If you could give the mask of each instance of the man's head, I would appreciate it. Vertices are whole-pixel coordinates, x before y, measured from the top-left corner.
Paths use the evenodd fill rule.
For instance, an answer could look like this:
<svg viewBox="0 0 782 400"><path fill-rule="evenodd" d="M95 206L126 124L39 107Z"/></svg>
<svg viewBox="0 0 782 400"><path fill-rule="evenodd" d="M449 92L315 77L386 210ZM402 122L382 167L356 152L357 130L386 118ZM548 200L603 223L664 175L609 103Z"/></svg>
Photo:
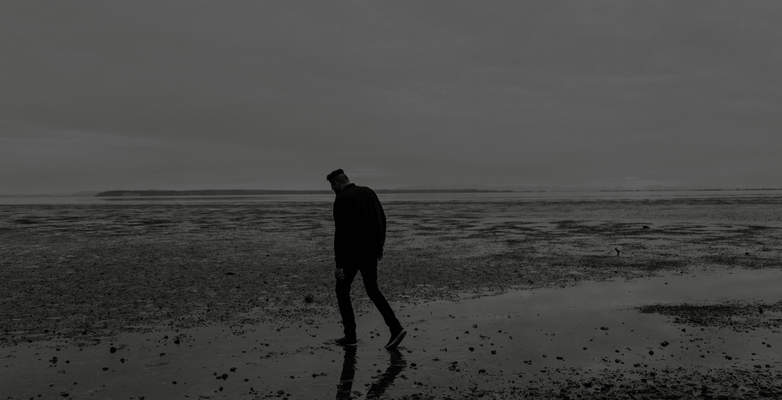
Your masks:
<svg viewBox="0 0 782 400"><path fill-rule="evenodd" d="M338 169L334 171L327 175L327 179L330 183L333 191L338 195L350 182L348 178L342 169Z"/></svg>

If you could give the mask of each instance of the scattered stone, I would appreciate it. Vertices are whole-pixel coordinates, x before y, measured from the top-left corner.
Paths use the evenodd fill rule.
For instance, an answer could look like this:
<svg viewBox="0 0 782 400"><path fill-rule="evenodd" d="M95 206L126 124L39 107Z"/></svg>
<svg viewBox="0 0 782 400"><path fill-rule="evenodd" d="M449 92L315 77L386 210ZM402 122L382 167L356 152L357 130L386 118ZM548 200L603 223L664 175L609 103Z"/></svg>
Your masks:
<svg viewBox="0 0 782 400"><path fill-rule="evenodd" d="M176 325L169 328L184 329L194 326L186 319L177 319L184 315L190 315L194 312L203 317L198 320L197 325L204 325L227 318L227 323L233 323L246 317L246 312L260 307L262 317L252 320L249 324L264 324L266 318L294 319L298 322L309 318L322 318L323 310L316 307L303 306L301 299L307 302L308 296L314 295L304 291L314 291L324 306L334 305L332 296L326 296L331 290L323 289L322 293L315 284L299 287L293 284L282 290L262 295L264 299L258 300L257 288L272 290L280 283L272 274L258 273L247 273L244 269L236 271L248 282L241 289L225 283L236 280L221 279L222 267L214 268L219 265L230 265L234 268L240 268L247 260L251 260L250 255L256 255L258 247L254 244L260 239L257 233L257 225L251 230L252 234L245 237L240 224L238 229L226 230L232 234L231 247L254 249L244 252L240 250L221 251L225 245L225 241L214 244L207 239L201 241L197 233L192 236L198 240L197 245L189 244L180 251L178 243L167 238L171 236L171 231L160 230L167 236L160 236L155 232L145 232L145 235L137 235L135 230L129 230L117 223L115 231L80 231L76 234L94 238L84 242L87 251L99 251L103 248L108 249L107 253L115 252L119 254L100 261L97 267L89 268L90 262L84 262L85 258L79 254L73 261L67 260L54 263L64 271L78 271L68 276L69 290L75 290L74 298L85 298L78 296L80 290L94 292L97 299L107 304L107 309L113 310L109 326L131 327L135 324L142 325L153 325L161 321L173 318ZM514 284L528 282L536 288L547 286L554 287L576 283L584 279L600 280L615 277L631 277L646 276L657 271L670 271L683 269L688 262L697 258L684 252L672 259L660 251L648 250L648 253L634 250L631 258L608 257L604 254L598 257L584 257L586 263L595 270L580 277L564 276L558 267L554 266L545 276L536 274L532 280L526 278L535 272L534 268L517 271L518 266L530 260L530 266L537 260L556 263L561 260L575 260L572 254L551 252L535 252L531 246L545 242L548 249L559 249L568 243L547 233L538 235L531 229L523 227L524 235L528 234L530 246L522 245L524 253L514 252L503 253L496 256L497 262L492 261L488 275L485 268L471 269L468 264L473 262L474 258L447 257L440 260L435 247L412 251L409 255L399 250L400 265L422 255L427 256L427 262L434 265L423 272L402 265L403 271L411 276L391 285L385 294L394 301L411 302L424 301L435 297L429 292L423 294L417 293L409 298L402 298L400 294L406 294L405 287L407 280L419 282L422 275L432 280L443 280L450 287L456 279L464 283L453 284L454 290L438 292L436 299L447 299L451 292L455 293L478 286L487 287L498 292L506 289ZM620 376L609 371L600 372L600 376L588 378L579 375L579 370L562 368L563 373L572 373L572 386L587 388L597 388L588 393L598 393L602 389L605 393L604 399L610 396L618 398L686 398L693 393L687 392L679 392L673 387L691 382L698 385L692 386L693 390L700 389L701 383L713 398L741 398L741 393L731 392L727 388L738 388L747 389L745 397L752 398L760 393L767 394L771 398L780 397L778 382L782 381L778 373L771 372L767 373L765 369L750 373L741 369L743 364L734 368L721 370L717 368L707 371L693 371L686 367L682 370L674 370L678 366L672 358L671 363L671 372L661 371L658 378L654 378L645 371L636 372L641 379ZM567 386L566 380L561 380L562 385L518 385L513 389L507 386L493 390L458 388L465 391L459 395L440 394L451 398L540 398L544 399L563 398L601 398ZM51 313L64 314L57 324L64 340L81 335L93 337L106 337L106 332L92 332L93 323L107 317L96 314L102 310L80 309L76 306L73 312L62 309L49 301ZM180 271L180 265L192 264L198 266L203 259L205 268L192 268L192 275L183 275L177 282L169 281L158 282L149 278L155 276L155 270L139 262L138 269L129 274L123 270L138 260L138 254L146 254L148 249L150 254L154 251L160 251L159 263L155 263L154 268L165 268L175 272ZM296 267L302 270L303 282L316 281L315 277L322 275L322 269L312 268L315 272L309 271L305 265L300 266L288 257L279 255L290 249L283 241L273 243L281 246L278 250L275 246L260 247L270 252L267 256L275 256L267 264L280 268ZM6 309L33 310L43 304L33 296L25 295L23 290L15 291L22 284L9 281L3 283L0 289L10 288L7 293L21 293L20 297L4 299L4 306L11 305ZM43 260L53 254L56 261L57 253L63 249L57 247L57 239L33 231L37 237L42 237L42 244L49 247L42 250L34 250L32 254L40 253L37 259L30 262L30 267L34 262L48 269L47 278L59 279L57 270L47 267ZM34 316L33 312L31 319L26 318L21 321L24 325L22 330L42 332L41 327L51 327L51 322ZM171 301L161 301L160 293L165 293L169 289L178 290L189 287L198 289L194 291L183 290L181 300L172 297ZM756 318L761 315L771 321L768 315L774 316L777 311L763 305L748 309ZM730 257L724 257L720 261L706 260L709 262L739 265L747 260L732 250ZM607 239L601 238L602 228L592 229L590 224L589 230L596 233L596 241L601 240L594 248L605 248L615 236L611 236ZM706 246L689 239L684 240L692 254L702 254ZM680 322L704 326L719 326L708 319L691 319L683 317ZM637 221L631 225L619 226L628 242L633 241L632 234L628 229L637 229ZM80 318L88 318L85 326L69 331L59 326L71 326ZM778 263L778 259L768 256L769 262L758 259L758 269ZM10 251L9 257L19 257L14 252L14 248L27 249L31 247L13 243L6 248ZM575 222L565 229L569 232L584 231L585 225ZM231 219L221 217L219 209L215 217L207 215L207 219L224 222ZM47 218L35 218L41 222L34 227L51 225L58 227L47 222ZM4 328L15 323L11 319L2 320L0 326ZM277 223L274 218L264 213L263 222ZM119 308L129 296L138 296L126 302L133 307ZM5 339L15 336L0 329L0 335ZM116 281L125 284L122 291L118 291L116 286L112 286ZM458 242L447 242L449 249L453 248L459 253L458 246L451 245ZM75 229L82 229L88 224L73 224ZM431 398L431 394L421 393L417 398ZM265 281L257 276L264 276L270 285L265 286L260 283ZM215 232L206 225L200 227L206 232ZM105 280L99 286L89 280ZM768 326L775 330L779 327L772 321ZM440 387L431 389L431 393L441 390L448 390ZM13 221L14 215L10 214L5 221ZM426 233L436 238L440 232ZM319 231L315 232L316 237L330 228ZM440 266L449 266L441 272L437 272ZM212 308L210 314L202 311L208 307ZM474 367L465 363L464 371ZM481 378L490 379L493 374L487 374ZM291 258L308 258L310 254ZM168 288L172 284L185 286ZM472 234L472 230L468 227L465 232ZM266 393L271 394L271 388L266 388ZM35 275L31 275L32 282L35 283ZM143 278L143 282L134 282L139 278ZM311 224L307 224L308 230L313 229ZM299 234L293 227L292 234ZM532 361L524 361L525 364L531 365ZM171 223L171 227L178 227L176 223ZM396 262L390 256L388 262ZM253 264L253 268L265 268ZM106 276L97 275L106 271ZM52 332L47 332L48 337L52 337ZM112 354L119 350L113 347ZM525 373L534 373L529 368ZM122 296L111 297L122 292ZM279 391L279 395L284 395L285 391ZM40 363L43 368L48 366L44 363ZM13 235L6 235L13 241ZM286 212L285 218L291 218ZM561 263L566 266L573 263ZM607 331L609 327L600 327ZM647 380L655 384L646 384ZM758 383L753 383L752 379L756 379ZM716 242L709 241L709 246ZM627 244L628 248L637 249ZM188 257L196 262L191 263ZM115 259L121 261L114 264ZM249 213L246 217L253 218ZM760 320L759 324L767 323ZM644 225L643 229L650 229ZM81 271L85 272L81 278ZM22 283L29 284L29 280ZM178 339L173 342L179 344ZM691 397L698 397L697 393ZM83 268L78 266L84 264ZM477 329L477 324L473 325Z"/></svg>

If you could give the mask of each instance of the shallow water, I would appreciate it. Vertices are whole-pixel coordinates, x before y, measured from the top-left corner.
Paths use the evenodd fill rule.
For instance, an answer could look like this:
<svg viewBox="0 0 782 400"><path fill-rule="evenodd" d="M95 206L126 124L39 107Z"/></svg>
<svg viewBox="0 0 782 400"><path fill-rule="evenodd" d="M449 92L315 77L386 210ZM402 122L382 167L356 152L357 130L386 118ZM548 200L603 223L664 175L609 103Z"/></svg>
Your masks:
<svg viewBox="0 0 782 400"><path fill-rule="evenodd" d="M381 348L388 338L380 316L371 308L358 318L360 342L355 351L323 343L340 333L338 320L302 321L301 325L278 329L258 325L224 326L143 334L124 333L95 346L81 347L46 341L0 349L0 387L7 398L51 398L67 393L70 398L226 398L236 399L275 396L306 399L363 397L379 395L398 396L445 390L450 385L462 387L500 388L541 379L566 379L574 367L587 374L608 368L632 371L669 367L706 368L740 366L782 369L782 342L779 334L763 328L739 333L728 328L687 326L660 315L639 313L634 307L658 303L714 303L726 300L779 302L782 271L736 269L717 271L701 271L628 281L594 282L566 288L511 292L503 295L450 302L433 302L415 306L396 304L397 313L410 332L397 353ZM771 312L765 318L782 318Z"/></svg>

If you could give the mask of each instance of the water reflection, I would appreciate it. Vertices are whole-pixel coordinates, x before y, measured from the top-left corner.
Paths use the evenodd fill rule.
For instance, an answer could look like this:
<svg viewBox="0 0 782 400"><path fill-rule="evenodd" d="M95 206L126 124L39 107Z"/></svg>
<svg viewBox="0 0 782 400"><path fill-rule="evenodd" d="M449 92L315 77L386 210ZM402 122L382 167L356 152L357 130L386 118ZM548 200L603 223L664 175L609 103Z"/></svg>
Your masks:
<svg viewBox="0 0 782 400"><path fill-rule="evenodd" d="M386 370L371 384L366 396L367 399L378 399L391 386L398 375L406 368L407 364L402 354L398 349L388 350L389 358L389 364ZM356 357L357 348L348 346L344 348L345 352L342 371L338 385L336 399L339 400L347 400L356 398L352 390L356 367L357 362ZM356 392L355 395L360 396L360 393Z"/></svg>
<svg viewBox="0 0 782 400"><path fill-rule="evenodd" d="M336 400L344 400L351 399L352 386L355 372L356 358L356 352L357 348L354 346L347 346L344 348L345 352L342 371L339 383L338 382Z"/></svg>

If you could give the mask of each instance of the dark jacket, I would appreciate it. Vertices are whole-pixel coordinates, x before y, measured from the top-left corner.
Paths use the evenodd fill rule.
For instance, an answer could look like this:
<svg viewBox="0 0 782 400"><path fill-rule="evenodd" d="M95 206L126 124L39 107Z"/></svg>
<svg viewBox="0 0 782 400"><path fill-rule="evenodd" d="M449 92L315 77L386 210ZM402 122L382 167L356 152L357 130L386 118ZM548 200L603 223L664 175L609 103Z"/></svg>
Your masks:
<svg viewBox="0 0 782 400"><path fill-rule="evenodd" d="M349 184L336 197L333 208L333 215L336 227L334 245L337 267L342 268L348 264L359 260L374 259L382 257L386 228L386 219L383 209L375 192L369 188Z"/></svg>

